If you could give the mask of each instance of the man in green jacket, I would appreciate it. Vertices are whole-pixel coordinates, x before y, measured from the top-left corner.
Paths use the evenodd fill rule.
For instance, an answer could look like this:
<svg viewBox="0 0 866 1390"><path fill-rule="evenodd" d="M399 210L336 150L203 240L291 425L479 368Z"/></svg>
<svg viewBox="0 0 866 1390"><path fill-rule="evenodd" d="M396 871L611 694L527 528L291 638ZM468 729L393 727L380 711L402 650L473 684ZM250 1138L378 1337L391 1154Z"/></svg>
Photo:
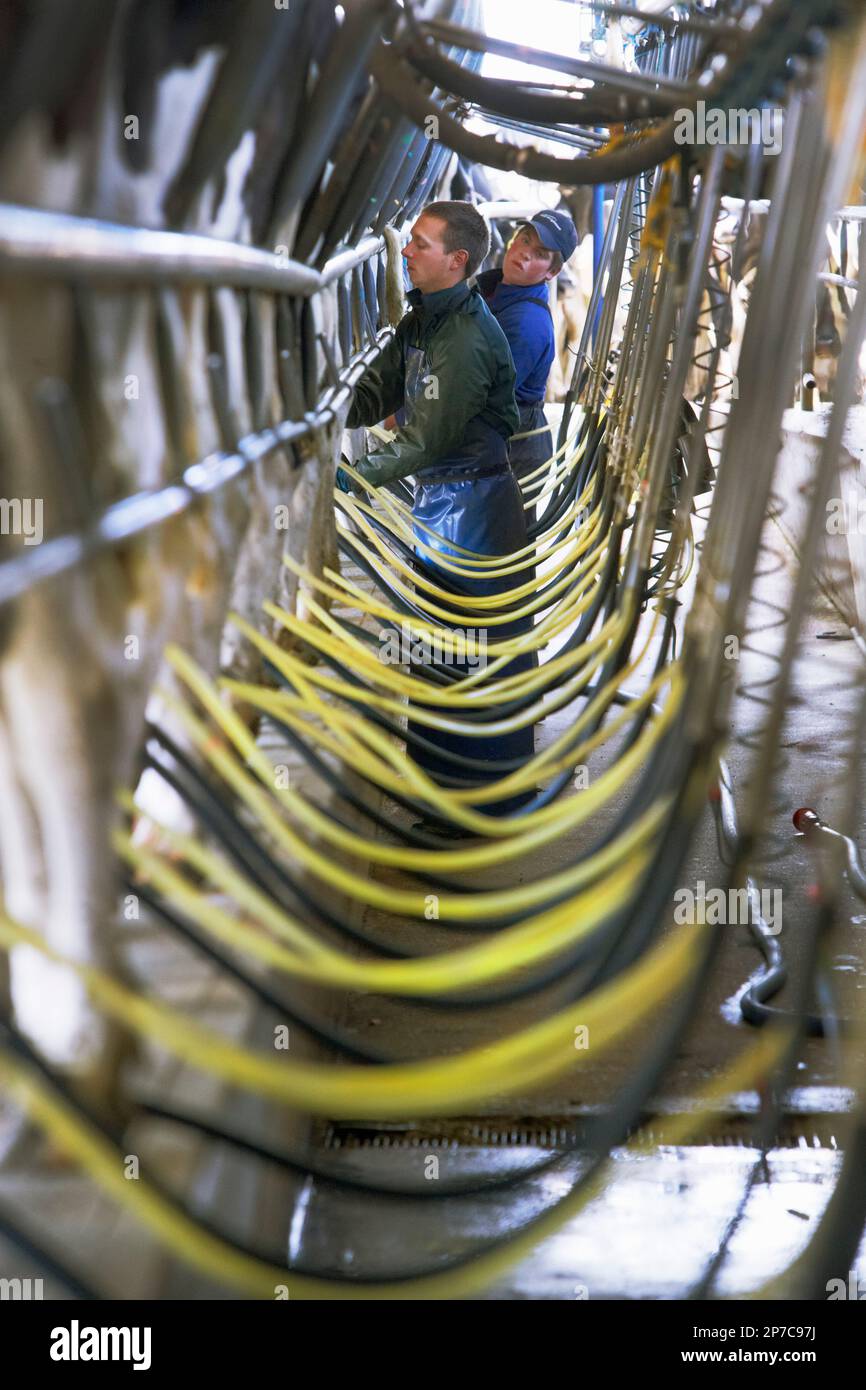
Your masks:
<svg viewBox="0 0 866 1390"><path fill-rule="evenodd" d="M403 254L413 287L408 297L411 308L398 325L396 333L358 383L346 427L374 424L404 408L406 423L399 426L395 441L358 461L354 467L376 486L440 464L451 458L476 459L490 445L489 430L507 440L517 428L519 418L514 396L515 374L508 342L477 288L469 282L488 252L489 232L481 215L468 203L442 202L430 205L417 220Z"/></svg>
<svg viewBox="0 0 866 1390"><path fill-rule="evenodd" d="M393 442L360 458L353 466L377 487L410 475L414 478L413 519L435 531L436 536L415 524L415 536L432 548L455 555L454 544L482 555L506 555L526 545L526 514L521 493L510 467L507 440L518 429L519 415L514 396L515 372L506 337L472 281L489 248L489 232L482 216L467 202L435 202L426 208L415 223L403 254L413 289L408 296L410 307L390 340L359 381L346 427L370 426L396 413L399 422ZM410 753L444 786L482 785L506 774L486 764L511 760L516 767L534 753L532 726L491 739L445 733L410 723ZM481 595L505 592L526 581L526 572L484 580L452 576L464 592ZM488 642L531 631L531 618L489 627ZM499 676L516 674L532 666L531 658L520 657L509 663ZM519 798L485 808L500 815L516 808ZM338 472L338 486L347 487L345 476ZM478 628L477 614L466 623Z"/></svg>

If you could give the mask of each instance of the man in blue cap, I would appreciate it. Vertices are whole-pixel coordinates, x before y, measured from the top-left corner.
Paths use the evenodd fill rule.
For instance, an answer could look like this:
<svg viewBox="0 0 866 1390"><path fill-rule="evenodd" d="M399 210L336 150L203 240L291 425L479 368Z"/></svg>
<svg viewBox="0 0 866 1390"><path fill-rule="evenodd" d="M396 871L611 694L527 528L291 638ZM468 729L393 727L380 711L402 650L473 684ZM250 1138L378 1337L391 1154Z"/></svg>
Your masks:
<svg viewBox="0 0 866 1390"><path fill-rule="evenodd" d="M539 212L528 222L521 223L507 246L501 269L485 271L477 276L478 288L506 336L514 363L516 376L515 395L520 417L516 438L510 444L510 460L517 478L527 475L551 457L554 448L543 407L547 381L555 353L555 336L549 304L548 286L576 250L578 236L570 214L558 209Z"/></svg>

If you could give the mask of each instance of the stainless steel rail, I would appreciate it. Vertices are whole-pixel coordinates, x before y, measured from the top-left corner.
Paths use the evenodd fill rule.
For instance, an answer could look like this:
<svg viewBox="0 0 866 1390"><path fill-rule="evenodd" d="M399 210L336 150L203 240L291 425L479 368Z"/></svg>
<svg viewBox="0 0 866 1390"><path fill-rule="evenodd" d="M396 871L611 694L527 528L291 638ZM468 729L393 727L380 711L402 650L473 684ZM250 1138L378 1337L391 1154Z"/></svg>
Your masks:
<svg viewBox="0 0 866 1390"><path fill-rule="evenodd" d="M328 261L321 271L274 253L243 244L200 235L136 227L9 204L0 204L0 274L25 274L78 281L147 285L194 284L261 290L308 298L384 249L383 237L369 237Z"/></svg>

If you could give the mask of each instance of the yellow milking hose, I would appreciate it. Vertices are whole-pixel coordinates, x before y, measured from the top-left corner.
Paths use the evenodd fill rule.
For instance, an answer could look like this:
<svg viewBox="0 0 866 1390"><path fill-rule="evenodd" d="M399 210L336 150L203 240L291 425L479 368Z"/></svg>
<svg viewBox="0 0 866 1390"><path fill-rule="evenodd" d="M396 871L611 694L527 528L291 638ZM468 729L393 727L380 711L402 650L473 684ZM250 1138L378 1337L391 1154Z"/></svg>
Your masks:
<svg viewBox="0 0 866 1390"><path fill-rule="evenodd" d="M0 1079L12 1103L44 1131L124 1210L128 1211L178 1259L238 1293L252 1298L351 1301L465 1298L489 1285L584 1210L615 1178L613 1161L608 1160L587 1181L530 1223L529 1227L490 1250L471 1256L457 1268L398 1281L353 1283L300 1274L239 1251L179 1210L144 1178L132 1184L126 1179L122 1153L63 1098L52 1092L43 1078L27 1064L8 1053L0 1055ZM728 1095L760 1084L777 1064L789 1042L790 1028L771 1024L718 1076L699 1091L696 1106L685 1113L653 1120L651 1141L641 1131L624 1146L627 1153L638 1154L691 1141L703 1134L714 1118L714 1108Z"/></svg>

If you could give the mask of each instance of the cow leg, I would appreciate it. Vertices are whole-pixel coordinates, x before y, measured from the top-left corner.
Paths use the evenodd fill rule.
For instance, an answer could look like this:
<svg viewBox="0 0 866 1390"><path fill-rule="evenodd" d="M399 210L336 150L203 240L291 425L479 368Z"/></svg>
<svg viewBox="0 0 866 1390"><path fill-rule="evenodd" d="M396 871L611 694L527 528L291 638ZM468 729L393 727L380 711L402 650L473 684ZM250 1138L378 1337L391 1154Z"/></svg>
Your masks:
<svg viewBox="0 0 866 1390"><path fill-rule="evenodd" d="M3 703L18 753L19 775L37 827L40 851L22 863L12 867L6 900L23 924L38 930L49 945L73 960L115 971L115 954L110 922L116 887L107 833L113 814L113 778L117 709L116 695L99 671L87 669L82 660L55 659L65 645L40 597L26 605L31 609L2 671ZM28 947L18 947L11 957L11 995L16 1024L50 1062L72 1076L93 1099L114 1098L118 1060L127 1047L119 1027L93 1007L77 974Z"/></svg>

